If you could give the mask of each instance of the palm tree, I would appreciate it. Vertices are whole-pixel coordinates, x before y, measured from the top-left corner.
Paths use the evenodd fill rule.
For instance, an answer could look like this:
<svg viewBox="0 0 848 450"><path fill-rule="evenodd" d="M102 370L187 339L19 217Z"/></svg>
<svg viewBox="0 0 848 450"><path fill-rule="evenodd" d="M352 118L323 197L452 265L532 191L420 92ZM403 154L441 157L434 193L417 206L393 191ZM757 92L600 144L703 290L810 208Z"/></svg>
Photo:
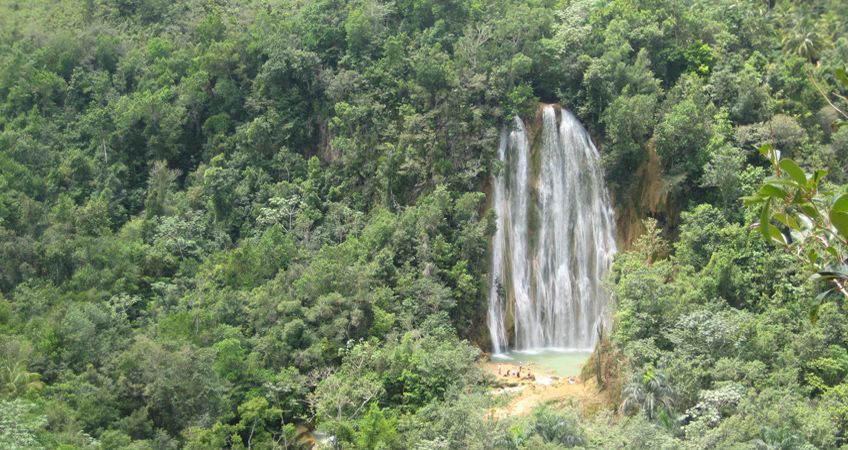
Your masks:
<svg viewBox="0 0 848 450"><path fill-rule="evenodd" d="M525 445L529 437L529 433L519 425L515 425L511 427L503 434L496 439L496 447L503 448L509 450L518 450L524 448Z"/></svg>
<svg viewBox="0 0 848 450"><path fill-rule="evenodd" d="M819 58L819 54L827 42L826 33L822 34L823 29L819 27L820 23L809 18L819 16L824 12L805 4L789 2L781 6L778 16L779 27L783 30L782 44L784 51L802 56L810 63L816 63Z"/></svg>
<svg viewBox="0 0 848 450"><path fill-rule="evenodd" d="M643 374L634 376L633 380L625 386L622 392L623 398L620 411L627 414L642 410L649 419L653 420L662 411L668 412L672 410L676 393L673 387L668 383L667 379L663 373L652 369L647 369Z"/></svg>
<svg viewBox="0 0 848 450"><path fill-rule="evenodd" d="M806 26L791 30L782 38L782 43L786 51L800 55L810 62L817 62L819 53L823 46L823 40L819 34L813 29L805 27L810 25L806 23Z"/></svg>
<svg viewBox="0 0 848 450"><path fill-rule="evenodd" d="M558 414L545 407L536 411L535 418L534 430L545 442L552 443L557 443L569 448L583 445L584 441L581 431L575 420L563 414Z"/></svg>
<svg viewBox="0 0 848 450"><path fill-rule="evenodd" d="M29 372L23 362L9 362L0 367L0 398L6 396L13 398L23 394L30 390L39 390L44 387L40 374Z"/></svg>
<svg viewBox="0 0 848 450"><path fill-rule="evenodd" d="M804 444L804 440L799 436L786 427L781 428L777 430L769 427L764 427L761 432L761 438L755 439L751 442L757 450L788 450L800 448Z"/></svg>

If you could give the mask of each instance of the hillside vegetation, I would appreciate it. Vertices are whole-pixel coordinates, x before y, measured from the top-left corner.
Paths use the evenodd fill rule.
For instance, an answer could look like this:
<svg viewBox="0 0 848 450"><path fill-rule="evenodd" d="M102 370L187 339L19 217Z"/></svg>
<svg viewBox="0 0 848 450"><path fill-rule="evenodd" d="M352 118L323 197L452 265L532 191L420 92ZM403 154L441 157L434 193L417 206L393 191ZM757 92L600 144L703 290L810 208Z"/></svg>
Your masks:
<svg viewBox="0 0 848 450"><path fill-rule="evenodd" d="M719 448L838 448L848 446L848 252L848 129L847 125L848 3L843 1L665 0L255 0L240 2L221 0L0 0L0 448L123 449L302 448L307 427L331 438L329 447L370 449ZM542 407L525 419L488 417L493 404L479 360L488 347L485 319L489 242L496 221L486 199L501 130L514 116L531 117L541 103L559 103L575 113L597 140L620 225L642 234L616 258L608 284L618 308L587 370L611 401L601 409Z"/></svg>

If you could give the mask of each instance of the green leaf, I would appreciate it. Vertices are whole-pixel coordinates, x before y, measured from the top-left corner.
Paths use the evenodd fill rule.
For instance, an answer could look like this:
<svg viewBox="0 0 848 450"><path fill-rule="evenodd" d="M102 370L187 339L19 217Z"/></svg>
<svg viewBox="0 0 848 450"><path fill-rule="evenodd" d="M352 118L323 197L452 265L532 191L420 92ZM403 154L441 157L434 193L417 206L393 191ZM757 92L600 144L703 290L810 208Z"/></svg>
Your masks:
<svg viewBox="0 0 848 450"><path fill-rule="evenodd" d="M848 212L840 212L832 210L829 215L831 222L836 229L839 235L844 239L848 240Z"/></svg>
<svg viewBox="0 0 848 450"><path fill-rule="evenodd" d="M778 228L771 225L770 224L768 228L769 238L778 244L783 245L787 245L786 237L782 234Z"/></svg>
<svg viewBox="0 0 848 450"><path fill-rule="evenodd" d="M782 178L771 176L764 179L764 183L779 186L784 186L794 188L798 188L798 183L790 179Z"/></svg>
<svg viewBox="0 0 848 450"><path fill-rule="evenodd" d="M831 209L832 212L837 212L844 213L848 212L848 194L843 194L835 200Z"/></svg>
<svg viewBox="0 0 848 450"><path fill-rule="evenodd" d="M766 200L767 199L763 197L758 195L753 195L755 196L744 196L739 199L742 200L744 206L752 206L760 203Z"/></svg>
<svg viewBox="0 0 848 450"><path fill-rule="evenodd" d="M814 249L810 249L807 253L807 257L810 263L811 262L814 266L819 259L819 257L818 252Z"/></svg>
<svg viewBox="0 0 848 450"><path fill-rule="evenodd" d="M826 247L825 251L832 257L834 258L838 258L838 254L837 250L833 247Z"/></svg>
<svg viewBox="0 0 848 450"><path fill-rule="evenodd" d="M810 219L814 221L820 218L821 216L819 212L811 202L805 202L798 205L802 212L807 215Z"/></svg>
<svg viewBox="0 0 848 450"><path fill-rule="evenodd" d="M785 213L778 213L773 215L773 218L779 222L796 231L801 229L799 222L792 216Z"/></svg>
<svg viewBox="0 0 848 450"><path fill-rule="evenodd" d="M848 279L848 266L843 265L828 267L827 269L819 271L816 275L821 279L825 280L829 280L838 279L836 280Z"/></svg>
<svg viewBox="0 0 848 450"><path fill-rule="evenodd" d="M759 190L758 194L765 197L777 198L782 200L786 198L787 192L780 188L776 186L769 184L764 184Z"/></svg>
<svg viewBox="0 0 848 450"><path fill-rule="evenodd" d="M801 186L805 186L807 180L806 176L803 171L793 160L789 159L783 159L779 164L782 169L796 182Z"/></svg>
<svg viewBox="0 0 848 450"><path fill-rule="evenodd" d="M777 166L780 159L780 151L775 149L771 144L763 144L758 150L761 154L765 156L772 164L772 165Z"/></svg>
<svg viewBox="0 0 848 450"><path fill-rule="evenodd" d="M835 288L831 288L826 290L819 294L816 298L819 301L823 301L830 295L835 292Z"/></svg>
<svg viewBox="0 0 848 450"><path fill-rule="evenodd" d="M770 202L767 202L761 210L760 215L759 231L760 231L764 239L769 240L770 238L770 233L769 228L771 228L769 221Z"/></svg>
<svg viewBox="0 0 848 450"><path fill-rule="evenodd" d="M841 82L844 87L848 88L848 72L846 72L846 70L842 68L839 68L835 70L835 72L836 78Z"/></svg>

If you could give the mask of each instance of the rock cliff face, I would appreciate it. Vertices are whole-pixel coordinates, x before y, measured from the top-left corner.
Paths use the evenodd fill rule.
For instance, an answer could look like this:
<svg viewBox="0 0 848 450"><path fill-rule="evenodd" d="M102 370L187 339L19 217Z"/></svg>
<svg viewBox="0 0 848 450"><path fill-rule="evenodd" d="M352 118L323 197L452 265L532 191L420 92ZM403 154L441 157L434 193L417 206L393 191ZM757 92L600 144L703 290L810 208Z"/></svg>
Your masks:
<svg viewBox="0 0 848 450"><path fill-rule="evenodd" d="M670 226L669 219L675 216L672 205L668 203L668 194L663 182L661 160L654 150L651 141L645 149L646 154L641 164L634 168L632 181L625 195L613 198L616 228L616 241L620 249L630 249L633 243L644 231L642 220L649 215L658 217L663 220L663 225Z"/></svg>

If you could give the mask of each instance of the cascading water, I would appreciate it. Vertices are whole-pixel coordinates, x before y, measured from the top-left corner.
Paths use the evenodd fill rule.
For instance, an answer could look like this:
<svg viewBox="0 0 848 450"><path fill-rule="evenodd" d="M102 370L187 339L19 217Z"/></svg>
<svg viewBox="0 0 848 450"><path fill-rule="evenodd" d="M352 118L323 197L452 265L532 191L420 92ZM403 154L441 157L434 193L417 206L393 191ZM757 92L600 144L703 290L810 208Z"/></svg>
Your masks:
<svg viewBox="0 0 848 450"><path fill-rule="evenodd" d="M542 108L541 126L531 135L522 121L516 117L513 126L502 133L497 156L503 167L494 180L493 205L497 214L497 230L493 238L488 319L494 353L499 354L511 347L520 350L551 348L578 350L591 349L595 343L597 327L608 320L608 296L600 284L610 265L615 249L612 213L600 166L599 155L587 132L571 113L550 104Z"/></svg>

